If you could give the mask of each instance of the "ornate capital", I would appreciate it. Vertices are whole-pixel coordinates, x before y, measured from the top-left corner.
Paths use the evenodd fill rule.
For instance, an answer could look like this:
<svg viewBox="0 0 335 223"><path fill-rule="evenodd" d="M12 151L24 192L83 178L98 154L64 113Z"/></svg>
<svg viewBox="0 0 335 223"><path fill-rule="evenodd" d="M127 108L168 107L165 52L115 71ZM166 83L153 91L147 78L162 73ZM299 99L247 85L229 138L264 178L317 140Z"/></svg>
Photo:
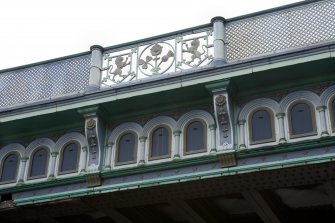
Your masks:
<svg viewBox="0 0 335 223"><path fill-rule="evenodd" d="M139 138L140 143L141 142L145 142L147 138L146 136L142 136L140 137Z"/></svg>
<svg viewBox="0 0 335 223"><path fill-rule="evenodd" d="M87 152L88 148L85 146L83 146L82 149L82 151Z"/></svg>
<svg viewBox="0 0 335 223"><path fill-rule="evenodd" d="M217 128L216 124L212 124L210 125L209 126L210 131L211 130L215 130Z"/></svg>
<svg viewBox="0 0 335 223"><path fill-rule="evenodd" d="M25 162L30 158L28 157L21 157L21 161L24 162Z"/></svg>
<svg viewBox="0 0 335 223"><path fill-rule="evenodd" d="M57 157L59 153L60 152L51 152L51 156L53 157Z"/></svg>
<svg viewBox="0 0 335 223"><path fill-rule="evenodd" d="M114 147L112 146L116 143L114 142L108 142L107 145L107 147Z"/></svg>
<svg viewBox="0 0 335 223"><path fill-rule="evenodd" d="M316 109L317 110L320 112L321 111L325 111L327 108L327 106L323 105L321 106L317 106Z"/></svg>
<svg viewBox="0 0 335 223"><path fill-rule="evenodd" d="M286 114L284 113L277 113L276 116L277 118L281 118L285 117Z"/></svg>
<svg viewBox="0 0 335 223"><path fill-rule="evenodd" d="M175 130L173 133L174 136L181 136L179 135L183 132L180 130Z"/></svg>
<svg viewBox="0 0 335 223"><path fill-rule="evenodd" d="M237 124L240 125L244 125L246 122L246 120L238 120Z"/></svg>

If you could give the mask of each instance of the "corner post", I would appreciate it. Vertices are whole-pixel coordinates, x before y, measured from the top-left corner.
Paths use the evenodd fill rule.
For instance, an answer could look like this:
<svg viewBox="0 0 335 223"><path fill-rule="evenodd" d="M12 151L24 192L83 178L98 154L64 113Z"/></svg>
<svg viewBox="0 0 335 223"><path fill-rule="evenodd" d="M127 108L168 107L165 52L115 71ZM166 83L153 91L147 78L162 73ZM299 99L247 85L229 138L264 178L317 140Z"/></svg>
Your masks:
<svg viewBox="0 0 335 223"><path fill-rule="evenodd" d="M102 66L102 57L104 48L98 45L94 45L90 47L91 53L90 73L89 80L89 84L86 88L86 92L96 91L96 90L100 89L101 76Z"/></svg>
<svg viewBox="0 0 335 223"><path fill-rule="evenodd" d="M214 60L213 62L214 66L226 64L227 62L227 54L226 43L225 26L225 22L226 22L225 18L221 17L218 16L211 19L211 23L213 27L214 41L213 40L214 50Z"/></svg>

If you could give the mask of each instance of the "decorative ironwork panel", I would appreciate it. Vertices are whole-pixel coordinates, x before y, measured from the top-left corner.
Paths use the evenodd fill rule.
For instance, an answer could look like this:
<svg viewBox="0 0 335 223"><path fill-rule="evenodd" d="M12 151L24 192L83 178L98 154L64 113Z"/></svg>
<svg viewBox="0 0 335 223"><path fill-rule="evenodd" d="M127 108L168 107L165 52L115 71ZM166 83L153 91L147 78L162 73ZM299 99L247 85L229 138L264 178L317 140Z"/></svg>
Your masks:
<svg viewBox="0 0 335 223"><path fill-rule="evenodd" d="M183 35L172 36L163 40L159 39L158 40L146 45L140 45L133 48L119 51L116 50L104 52L104 56L102 78L102 86L109 86L123 82L127 82L153 76L181 71L187 69L208 65L213 59L213 38L211 30L201 31L202 32Z"/></svg>
<svg viewBox="0 0 335 223"><path fill-rule="evenodd" d="M7 72L0 74L0 109L4 109L4 108L38 101L66 95L76 94L84 89L88 85L89 77L90 55L83 56L49 63Z"/></svg>
<svg viewBox="0 0 335 223"><path fill-rule="evenodd" d="M302 6L263 15L231 22L226 24L226 33L228 45L227 52L228 61L232 61L237 60L279 52L284 50L297 48L328 41L335 39L335 0L327 0L309 4Z"/></svg>

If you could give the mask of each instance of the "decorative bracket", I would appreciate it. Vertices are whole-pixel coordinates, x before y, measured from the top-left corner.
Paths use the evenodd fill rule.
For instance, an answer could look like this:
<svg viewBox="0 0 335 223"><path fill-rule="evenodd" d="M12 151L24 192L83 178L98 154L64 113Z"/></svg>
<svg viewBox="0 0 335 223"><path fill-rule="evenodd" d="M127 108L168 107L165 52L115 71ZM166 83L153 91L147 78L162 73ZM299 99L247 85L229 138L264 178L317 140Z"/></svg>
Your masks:
<svg viewBox="0 0 335 223"><path fill-rule="evenodd" d="M222 95L220 95L215 98L215 103L219 108L220 112L219 110L218 116L220 120L220 125L221 123L223 133L223 137L226 138L228 137L228 123L226 115L227 115L227 112L225 112L226 97Z"/></svg>
<svg viewBox="0 0 335 223"><path fill-rule="evenodd" d="M103 125L104 124L101 117L101 109L98 107L91 107L87 108L84 108L77 111L84 116L85 120L85 134L88 145L88 149L87 152L88 156L87 163L87 167L84 168L90 172L97 171L102 163L102 158L104 149L103 146L105 131Z"/></svg>
<svg viewBox="0 0 335 223"><path fill-rule="evenodd" d="M208 90L210 90L213 95L214 110L216 122L218 129L216 132L217 144L218 142L217 148L218 152L223 151L232 150L234 145L233 129L231 117L232 112L231 111L231 107L229 98L229 94L227 90L227 86L229 85L229 81L224 81L220 83L211 84L206 86Z"/></svg>

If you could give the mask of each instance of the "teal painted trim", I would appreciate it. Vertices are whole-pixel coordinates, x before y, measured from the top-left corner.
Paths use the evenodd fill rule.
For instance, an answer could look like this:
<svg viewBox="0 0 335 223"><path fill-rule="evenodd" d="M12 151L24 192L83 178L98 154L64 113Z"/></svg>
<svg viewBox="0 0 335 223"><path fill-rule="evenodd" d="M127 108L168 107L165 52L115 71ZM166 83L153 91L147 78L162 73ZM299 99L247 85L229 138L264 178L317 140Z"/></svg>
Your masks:
<svg viewBox="0 0 335 223"><path fill-rule="evenodd" d="M318 148L335 145L335 138L322 138L317 141L302 142L294 143L290 143L282 145L275 146L270 148L252 149L248 150L243 150L237 151L236 156L236 158L248 158L258 156L268 155L282 153L288 152L305 150L307 149Z"/></svg>
<svg viewBox="0 0 335 223"><path fill-rule="evenodd" d="M138 181L129 183L124 183L78 190L77 191L65 192L49 195L37 196L29 197L31 198L18 199L14 201L17 206L48 202L59 200L70 199L91 195L95 195L100 194L109 193L117 191L135 189L177 183L219 177L227 176L251 172L257 172L267 170L281 169L286 167L301 166L314 164L332 162L335 158L335 153L333 156L325 155L311 158L307 159L300 159L290 160L286 162L276 162L259 165L254 165L237 167L225 168L209 171L198 173L187 174L162 178L147 180Z"/></svg>
<svg viewBox="0 0 335 223"><path fill-rule="evenodd" d="M46 188L57 186L67 185L71 184L78 183L86 182L85 177L81 175L78 175L80 176L76 176L67 178L55 178L51 180L43 182L35 183L26 183L19 186L17 186L5 188L0 189L0 195L3 194L13 193L27 191Z"/></svg>
<svg viewBox="0 0 335 223"><path fill-rule="evenodd" d="M218 162L219 160L218 155L220 154L214 155L211 154L206 156L188 159L178 159L162 163L146 165L134 168L134 167L127 168L123 169L116 169L108 170L101 172L101 178L106 179L116 177L120 177L151 172L173 169L198 165ZM319 141L296 143L283 146L282 145L275 147L264 149L258 149L238 151L237 150L236 155L237 159L254 157L257 156L268 155L282 153L296 151L314 148L319 148L328 146L335 145L335 138L326 138ZM85 182L84 176L78 176L69 178L61 179L57 179L50 181L40 183L36 184L25 184L21 186L12 187L0 189L0 194L4 194L38 189L64 185L75 183ZM280 161L275 165L283 165L287 162L291 162L292 160L288 161ZM237 166L233 168L241 168L244 170L245 166ZM333 158L327 153L324 158L325 159L328 157ZM303 160L307 160L311 158L308 157L304 157ZM252 172L253 170L246 169L246 171ZM256 164L258 169L260 165Z"/></svg>
<svg viewBox="0 0 335 223"><path fill-rule="evenodd" d="M230 83L230 79L228 79L218 82L213 83L205 85L206 88L211 92L212 92L216 90L226 89Z"/></svg>
<svg viewBox="0 0 335 223"><path fill-rule="evenodd" d="M128 175L141 174L151 172L166 170L179 168L192 166L202 164L206 164L216 162L219 160L218 156L208 155L206 156L199 157L188 159L181 159L154 164L147 165L135 168L133 167L125 169L114 169L107 171L101 173L101 177L104 179L113 177L128 176Z"/></svg>

